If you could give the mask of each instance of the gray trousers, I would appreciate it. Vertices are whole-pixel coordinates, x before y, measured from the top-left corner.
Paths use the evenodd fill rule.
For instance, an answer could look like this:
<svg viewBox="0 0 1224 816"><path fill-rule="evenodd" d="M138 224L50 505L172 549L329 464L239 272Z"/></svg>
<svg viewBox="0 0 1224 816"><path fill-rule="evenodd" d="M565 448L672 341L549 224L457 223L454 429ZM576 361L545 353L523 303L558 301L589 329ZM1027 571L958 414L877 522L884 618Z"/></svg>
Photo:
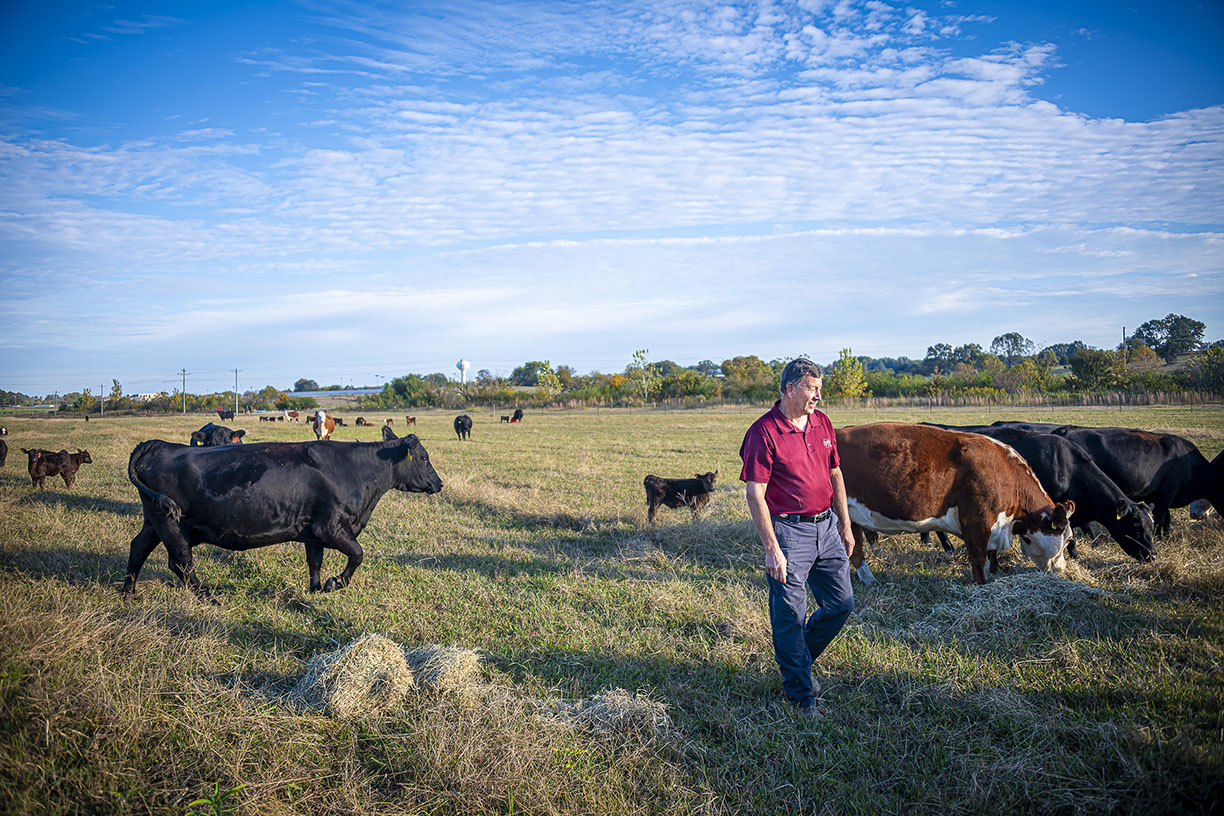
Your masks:
<svg viewBox="0 0 1224 816"><path fill-rule="evenodd" d="M831 514L822 522L808 523L772 518L773 528L781 549L787 560L786 584L767 576L769 587L769 607L775 656L781 672L785 695L796 705L805 705L815 701L810 666L839 633L854 607L848 557L837 529L836 514ZM818 607L809 618L807 614L807 595L809 588Z"/></svg>

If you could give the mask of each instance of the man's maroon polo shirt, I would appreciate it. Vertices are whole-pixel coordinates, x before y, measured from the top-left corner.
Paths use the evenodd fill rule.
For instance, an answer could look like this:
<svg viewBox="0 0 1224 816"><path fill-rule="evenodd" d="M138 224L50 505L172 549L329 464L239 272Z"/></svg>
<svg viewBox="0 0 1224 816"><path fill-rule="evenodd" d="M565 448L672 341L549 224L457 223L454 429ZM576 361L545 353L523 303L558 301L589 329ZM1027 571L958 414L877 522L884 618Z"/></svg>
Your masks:
<svg viewBox="0 0 1224 816"><path fill-rule="evenodd" d="M765 500L770 513L818 514L831 507L833 496L830 472L839 465L834 429L828 417L818 410L809 416L804 431L797 428L782 414L779 401L749 428L740 449L740 456L744 463L740 480L766 483Z"/></svg>

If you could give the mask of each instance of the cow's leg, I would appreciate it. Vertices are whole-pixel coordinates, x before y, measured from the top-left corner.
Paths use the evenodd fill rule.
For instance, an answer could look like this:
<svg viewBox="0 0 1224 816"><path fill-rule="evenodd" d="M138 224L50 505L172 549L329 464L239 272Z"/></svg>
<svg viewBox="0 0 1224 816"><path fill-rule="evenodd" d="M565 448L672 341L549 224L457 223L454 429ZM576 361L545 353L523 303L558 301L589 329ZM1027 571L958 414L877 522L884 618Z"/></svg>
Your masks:
<svg viewBox="0 0 1224 816"><path fill-rule="evenodd" d="M66 487L70 489L73 485L75 477L75 473L68 471L63 471L61 474L65 483Z"/></svg>
<svg viewBox="0 0 1224 816"><path fill-rule="evenodd" d="M140 531L131 541L129 559L122 592L129 593L134 592L134 587L144 563L161 540L153 526L146 521Z"/></svg>
<svg viewBox="0 0 1224 816"><path fill-rule="evenodd" d="M941 544L942 547L945 552L952 552L954 548L949 539L948 535L942 531L937 531L936 535Z"/></svg>
<svg viewBox="0 0 1224 816"><path fill-rule="evenodd" d="M980 585L984 585L987 581L986 565L987 561L987 547L989 535L981 531L967 532L965 536L966 551L970 561L973 580Z"/></svg>
<svg viewBox="0 0 1224 816"><path fill-rule="evenodd" d="M989 550L987 554L989 563L989 572L993 574L998 574L1000 571L998 560L998 550Z"/></svg>
<svg viewBox="0 0 1224 816"><path fill-rule="evenodd" d="M322 588L320 573L323 559L324 547L320 544L305 543L305 549L310 581L309 591L314 592L320 591Z"/></svg>
<svg viewBox="0 0 1224 816"><path fill-rule="evenodd" d="M648 501L648 524L651 526L655 526L656 514L658 507L658 502L652 501Z"/></svg>
<svg viewBox="0 0 1224 816"><path fill-rule="evenodd" d="M364 557L363 550L353 534L347 528L341 529L332 528L319 535L320 539L324 541L326 546L336 549L348 557L347 565L341 573L328 579L323 588L324 593L347 587L355 572L362 562Z"/></svg>
<svg viewBox="0 0 1224 816"><path fill-rule="evenodd" d="M1153 510L1153 518L1156 535L1162 537L1168 533L1171 523L1171 514L1168 505L1159 502Z"/></svg>
<svg viewBox="0 0 1224 816"><path fill-rule="evenodd" d="M874 534L874 531L866 531L857 524L852 523L852 532L855 542L855 546L850 556L850 562L855 571L855 575L865 584L872 584L876 581L869 567L865 562L865 544L869 533Z"/></svg>
<svg viewBox="0 0 1224 816"><path fill-rule="evenodd" d="M198 596L202 600L217 603L207 588L202 585L195 571L191 546L183 531L175 527L168 527L162 536L168 552L169 566L172 572L182 580L185 586Z"/></svg>

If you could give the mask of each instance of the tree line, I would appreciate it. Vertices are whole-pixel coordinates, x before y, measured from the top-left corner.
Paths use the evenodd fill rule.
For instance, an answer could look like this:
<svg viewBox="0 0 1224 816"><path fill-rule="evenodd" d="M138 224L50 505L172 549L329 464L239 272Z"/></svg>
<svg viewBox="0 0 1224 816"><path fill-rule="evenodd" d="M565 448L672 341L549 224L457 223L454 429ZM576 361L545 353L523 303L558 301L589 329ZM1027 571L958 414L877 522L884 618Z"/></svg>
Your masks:
<svg viewBox="0 0 1224 816"><path fill-rule="evenodd" d="M876 397L962 397L1000 400L1090 392L1113 391L1164 393L1190 391L1224 394L1224 340L1204 346L1205 323L1174 314L1144 323L1113 349L1096 349L1079 340L1038 348L1018 331L995 336L988 349L974 343L930 345L923 359L856 357L848 347L825 366L824 395L830 400ZM621 372L578 374L572 366L539 360L525 362L504 377L482 368L471 382L460 384L442 373L408 374L388 380L379 392L357 399L357 407L371 409L568 404L629 405L662 401L685 404L717 402L767 403L777 398L780 375L789 357L765 361L752 354L683 366L669 359L651 361L649 349L636 350ZM106 410L165 412L185 409L198 412L233 406L233 391L196 395L175 392L140 402L124 397L116 379L105 404ZM292 395L271 385L239 395L239 411L308 410L318 407L315 398ZM97 399L88 391L56 396L58 408L84 412L97 411ZM295 392L340 390L340 386L320 387L317 382L303 377L294 383ZM30 405L38 398L0 391L4 405Z"/></svg>

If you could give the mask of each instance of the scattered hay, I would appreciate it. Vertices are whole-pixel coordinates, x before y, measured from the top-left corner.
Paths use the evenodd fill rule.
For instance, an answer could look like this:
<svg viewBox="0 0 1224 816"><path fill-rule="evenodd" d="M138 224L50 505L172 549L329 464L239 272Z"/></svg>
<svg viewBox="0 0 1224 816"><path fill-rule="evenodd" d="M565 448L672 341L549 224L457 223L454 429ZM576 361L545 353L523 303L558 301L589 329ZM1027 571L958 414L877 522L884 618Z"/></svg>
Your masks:
<svg viewBox="0 0 1224 816"><path fill-rule="evenodd" d="M1025 572L996 578L981 586L957 584L951 585L954 600L934 606L929 616L914 627L917 632L929 636L943 636L952 632L973 632L988 628L1014 628L1021 624L1031 624L1041 618L1062 617L1075 606L1098 601L1105 594L1103 590L1055 575L1038 572Z"/></svg>
<svg viewBox="0 0 1224 816"><path fill-rule="evenodd" d="M461 647L433 644L404 651L404 658L413 671L416 680L423 689L434 692L450 692L468 696L479 690L482 685L480 673L480 657L475 651Z"/></svg>
<svg viewBox="0 0 1224 816"><path fill-rule="evenodd" d="M622 689L617 688L603 691L575 704L569 711L570 718L577 724L598 735L615 738L655 742L667 739L672 734L672 724L665 704L653 700L640 692L634 694Z"/></svg>
<svg viewBox="0 0 1224 816"><path fill-rule="evenodd" d="M305 674L287 696L289 702L300 708L325 712L341 719L370 719L398 708L415 682L400 646L380 635L366 634L339 650L315 656L307 665Z"/></svg>

